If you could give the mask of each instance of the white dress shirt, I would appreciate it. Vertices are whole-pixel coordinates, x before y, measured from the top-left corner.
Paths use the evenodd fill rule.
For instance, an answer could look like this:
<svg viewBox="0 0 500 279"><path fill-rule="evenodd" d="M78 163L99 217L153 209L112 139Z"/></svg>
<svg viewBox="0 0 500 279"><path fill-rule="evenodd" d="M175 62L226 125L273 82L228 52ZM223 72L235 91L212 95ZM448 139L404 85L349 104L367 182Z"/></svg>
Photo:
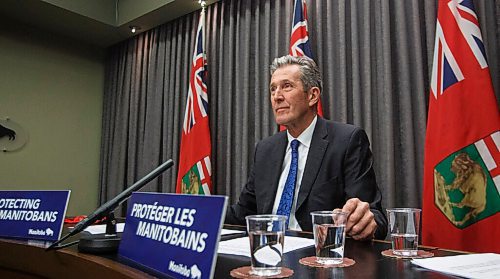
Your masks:
<svg viewBox="0 0 500 279"><path fill-rule="evenodd" d="M290 144L292 140L296 139L299 141L298 152L298 165L294 198L289 218L289 225L288 229L301 230L301 229L295 217L296 203L304 171L309 150L314 130L317 121L317 117L316 115L311 123L297 138L293 138L287 130L288 143L282 167L277 191L272 212L276 214L286 182L291 163L291 148Z"/></svg>

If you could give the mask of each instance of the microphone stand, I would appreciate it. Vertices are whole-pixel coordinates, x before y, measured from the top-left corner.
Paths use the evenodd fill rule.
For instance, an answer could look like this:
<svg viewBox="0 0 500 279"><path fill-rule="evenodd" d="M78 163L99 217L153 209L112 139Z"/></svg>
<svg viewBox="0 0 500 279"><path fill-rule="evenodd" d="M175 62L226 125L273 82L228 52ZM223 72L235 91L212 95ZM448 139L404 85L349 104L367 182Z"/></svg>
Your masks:
<svg viewBox="0 0 500 279"><path fill-rule="evenodd" d="M98 208L83 220L76 224L73 230L47 248L46 251L60 249L66 246L57 246L62 242L68 238L82 231L96 221L106 217L106 235L103 240L91 240L87 241L87 236L83 241L79 248L90 253L106 253L116 251L119 243L119 238L116 233L116 221L113 212L118 205L130 197L133 191L137 191L149 182L174 165L173 160L169 159L164 163L145 176L111 200L110 200ZM107 238L111 244L105 244ZM99 239L93 236L92 239Z"/></svg>
<svg viewBox="0 0 500 279"><path fill-rule="evenodd" d="M78 243L78 248L79 252L94 254L100 254L113 253L117 251L120 243L121 237L117 233L116 225L117 223L113 212L110 212L105 218L105 222L106 228L104 236L100 235L94 235L87 233L82 234Z"/></svg>

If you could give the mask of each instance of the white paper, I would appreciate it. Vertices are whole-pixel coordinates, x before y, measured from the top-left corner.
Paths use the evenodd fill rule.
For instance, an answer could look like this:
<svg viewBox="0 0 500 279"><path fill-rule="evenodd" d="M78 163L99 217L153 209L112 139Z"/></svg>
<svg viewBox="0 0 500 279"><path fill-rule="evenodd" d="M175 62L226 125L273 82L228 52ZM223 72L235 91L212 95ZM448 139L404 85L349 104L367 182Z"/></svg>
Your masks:
<svg viewBox="0 0 500 279"><path fill-rule="evenodd" d="M247 231L236 230L226 229L222 229L221 231L221 235L238 234L242 234L243 236L246 232Z"/></svg>
<svg viewBox="0 0 500 279"><path fill-rule="evenodd" d="M250 246L248 237L243 237L225 241L220 241L218 249L218 253L237 255L245 256L250 258ZM314 239L303 238L297 237L285 236L284 245L284 253L296 250L305 247L314 246Z"/></svg>
<svg viewBox="0 0 500 279"><path fill-rule="evenodd" d="M106 225L104 224L102 225L94 225L87 227L87 228L83 230L92 234L103 234L105 233ZM226 229L222 229L221 231L221 235L236 234L242 234L242 235L246 233L245 231L235 230ZM117 226L117 233L123 232L125 223L118 223Z"/></svg>
<svg viewBox="0 0 500 279"><path fill-rule="evenodd" d="M453 256L428 258L424 259L415 259L411 261L413 264L436 271L468 278L489 279L496 279L500 278L500 254L488 253L484 253L482 254L473 254Z"/></svg>
<svg viewBox="0 0 500 279"><path fill-rule="evenodd" d="M106 230L106 225L104 224L100 225L93 225L88 227L84 229L84 231L88 232L92 234L104 234ZM125 224L126 223L119 223L117 224L116 225L116 232L119 233L123 232Z"/></svg>

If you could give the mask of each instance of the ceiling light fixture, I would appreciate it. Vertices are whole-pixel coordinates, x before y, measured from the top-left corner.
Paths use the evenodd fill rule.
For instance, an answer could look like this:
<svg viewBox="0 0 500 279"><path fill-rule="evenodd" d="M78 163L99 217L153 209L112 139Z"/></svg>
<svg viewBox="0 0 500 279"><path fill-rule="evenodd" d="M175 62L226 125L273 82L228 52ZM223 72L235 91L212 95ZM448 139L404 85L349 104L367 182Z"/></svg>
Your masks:
<svg viewBox="0 0 500 279"><path fill-rule="evenodd" d="M135 33L142 28L138 27L139 26L129 26L129 27L131 31L131 33Z"/></svg>

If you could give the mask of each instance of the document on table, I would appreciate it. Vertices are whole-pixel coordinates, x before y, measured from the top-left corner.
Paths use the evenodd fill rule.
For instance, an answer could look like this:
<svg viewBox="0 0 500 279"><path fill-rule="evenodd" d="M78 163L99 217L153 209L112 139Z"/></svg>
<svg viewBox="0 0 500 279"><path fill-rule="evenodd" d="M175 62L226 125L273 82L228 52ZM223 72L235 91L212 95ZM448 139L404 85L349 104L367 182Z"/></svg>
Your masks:
<svg viewBox="0 0 500 279"><path fill-rule="evenodd" d="M414 264L429 269L462 277L486 279L487 278L496 279L500 278L500 254L490 253L483 253L481 254L473 254L431 258L421 259L415 259L411 261Z"/></svg>
<svg viewBox="0 0 500 279"><path fill-rule="evenodd" d="M87 232L88 232L92 234L104 234L106 229L106 225L104 224L102 225L93 225L88 227L83 230ZM221 235L238 234L244 235L246 233L245 231L235 230L226 229L222 229L221 234ZM123 232L125 224L126 223L119 223L115 226L118 233L119 233Z"/></svg>
<svg viewBox="0 0 500 279"><path fill-rule="evenodd" d="M238 234L245 235L246 233L246 231L236 230L226 229L222 229L221 231L221 235L223 235Z"/></svg>
<svg viewBox="0 0 500 279"><path fill-rule="evenodd" d="M218 253L226 254L239 255L243 256L250 257L250 248L249 241L248 237L243 237L225 241L220 241L218 249ZM305 247L314 246L314 240L312 239L296 237L289 236L285 236L284 245L284 253L285 253Z"/></svg>

